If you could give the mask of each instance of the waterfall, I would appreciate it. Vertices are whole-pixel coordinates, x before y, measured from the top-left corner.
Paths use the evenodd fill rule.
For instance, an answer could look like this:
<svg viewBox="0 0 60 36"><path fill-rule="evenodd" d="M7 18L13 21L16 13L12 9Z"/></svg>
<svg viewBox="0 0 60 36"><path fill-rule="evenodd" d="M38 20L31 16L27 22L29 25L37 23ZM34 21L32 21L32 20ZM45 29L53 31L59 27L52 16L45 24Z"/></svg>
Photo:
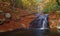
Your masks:
<svg viewBox="0 0 60 36"><path fill-rule="evenodd" d="M47 28L48 24L47 26L48 21L47 23L47 19L46 14L44 17L43 15L43 20L44 18L42 26L40 29L49 29Z"/></svg>

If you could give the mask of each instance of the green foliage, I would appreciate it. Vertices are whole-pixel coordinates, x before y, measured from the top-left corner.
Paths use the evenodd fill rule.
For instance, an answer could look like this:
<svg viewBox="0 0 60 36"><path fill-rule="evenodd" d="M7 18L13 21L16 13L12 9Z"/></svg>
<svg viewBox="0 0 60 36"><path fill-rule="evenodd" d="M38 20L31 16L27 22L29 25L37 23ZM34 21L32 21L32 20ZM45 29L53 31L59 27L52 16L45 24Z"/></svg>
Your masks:
<svg viewBox="0 0 60 36"><path fill-rule="evenodd" d="M60 7L60 0L56 0L57 3Z"/></svg>
<svg viewBox="0 0 60 36"><path fill-rule="evenodd" d="M54 3L48 3L44 9L44 10L46 13L55 11L56 10L60 9L60 7L57 3L53 4Z"/></svg>
<svg viewBox="0 0 60 36"><path fill-rule="evenodd" d="M24 7L22 5L22 0L16 0L15 2L15 6L20 8Z"/></svg>

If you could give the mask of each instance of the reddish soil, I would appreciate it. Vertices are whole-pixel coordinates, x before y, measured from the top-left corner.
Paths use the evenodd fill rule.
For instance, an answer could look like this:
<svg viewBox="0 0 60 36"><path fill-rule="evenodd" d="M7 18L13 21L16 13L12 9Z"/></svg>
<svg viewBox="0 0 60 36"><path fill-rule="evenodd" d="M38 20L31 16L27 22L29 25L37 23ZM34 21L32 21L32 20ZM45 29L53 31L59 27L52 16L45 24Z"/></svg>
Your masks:
<svg viewBox="0 0 60 36"><path fill-rule="evenodd" d="M29 28L29 23L33 20L34 20L35 17L34 14L27 16L24 15L31 14L29 12L18 8L16 8L16 11L18 11L18 15L16 15L13 13L14 11L9 9L8 7L10 5L6 4L6 3L4 4L4 3L1 3L0 6L1 4L0 9L1 7L0 11L1 9L2 11L10 13L12 17L10 21L8 23L6 22L2 25L0 25L0 32L3 32L10 31L20 28L18 29L25 28ZM17 21L18 22L14 21L15 19L20 17L21 16L26 16L24 17L19 18L21 19ZM6 18L4 16L0 15L0 19L2 18ZM5 4L7 5L7 6L3 6L4 5L2 4L6 5ZM15 18L15 16L16 16L16 17ZM22 25L23 24L25 25ZM24 28L24 26L25 26L25 27Z"/></svg>

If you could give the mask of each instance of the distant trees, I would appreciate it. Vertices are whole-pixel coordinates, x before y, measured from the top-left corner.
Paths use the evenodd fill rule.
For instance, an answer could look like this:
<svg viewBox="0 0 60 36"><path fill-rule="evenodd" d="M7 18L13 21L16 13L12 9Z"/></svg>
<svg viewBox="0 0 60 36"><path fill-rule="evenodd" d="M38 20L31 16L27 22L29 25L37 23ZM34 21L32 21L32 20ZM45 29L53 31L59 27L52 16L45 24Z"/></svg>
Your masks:
<svg viewBox="0 0 60 36"><path fill-rule="evenodd" d="M60 9L60 8L59 4L60 6L59 0L52 0L54 1L50 0L50 2L46 4L46 6L43 10L48 13L48 12L52 12L56 10Z"/></svg>
<svg viewBox="0 0 60 36"><path fill-rule="evenodd" d="M50 2L45 4L41 2L39 2L40 0L0 0L1 1L5 1L10 2L12 6L17 6L15 7L26 9L30 11L34 11L42 9L41 7L37 8L39 7L37 6L41 6L40 3L43 4L43 9L45 12L49 12L54 11L60 9L60 0L55 0L51 1L53 0L48 0ZM45 0L41 0L42 1L46 2L45 1ZM46 1L47 1L47 0L46 0Z"/></svg>

